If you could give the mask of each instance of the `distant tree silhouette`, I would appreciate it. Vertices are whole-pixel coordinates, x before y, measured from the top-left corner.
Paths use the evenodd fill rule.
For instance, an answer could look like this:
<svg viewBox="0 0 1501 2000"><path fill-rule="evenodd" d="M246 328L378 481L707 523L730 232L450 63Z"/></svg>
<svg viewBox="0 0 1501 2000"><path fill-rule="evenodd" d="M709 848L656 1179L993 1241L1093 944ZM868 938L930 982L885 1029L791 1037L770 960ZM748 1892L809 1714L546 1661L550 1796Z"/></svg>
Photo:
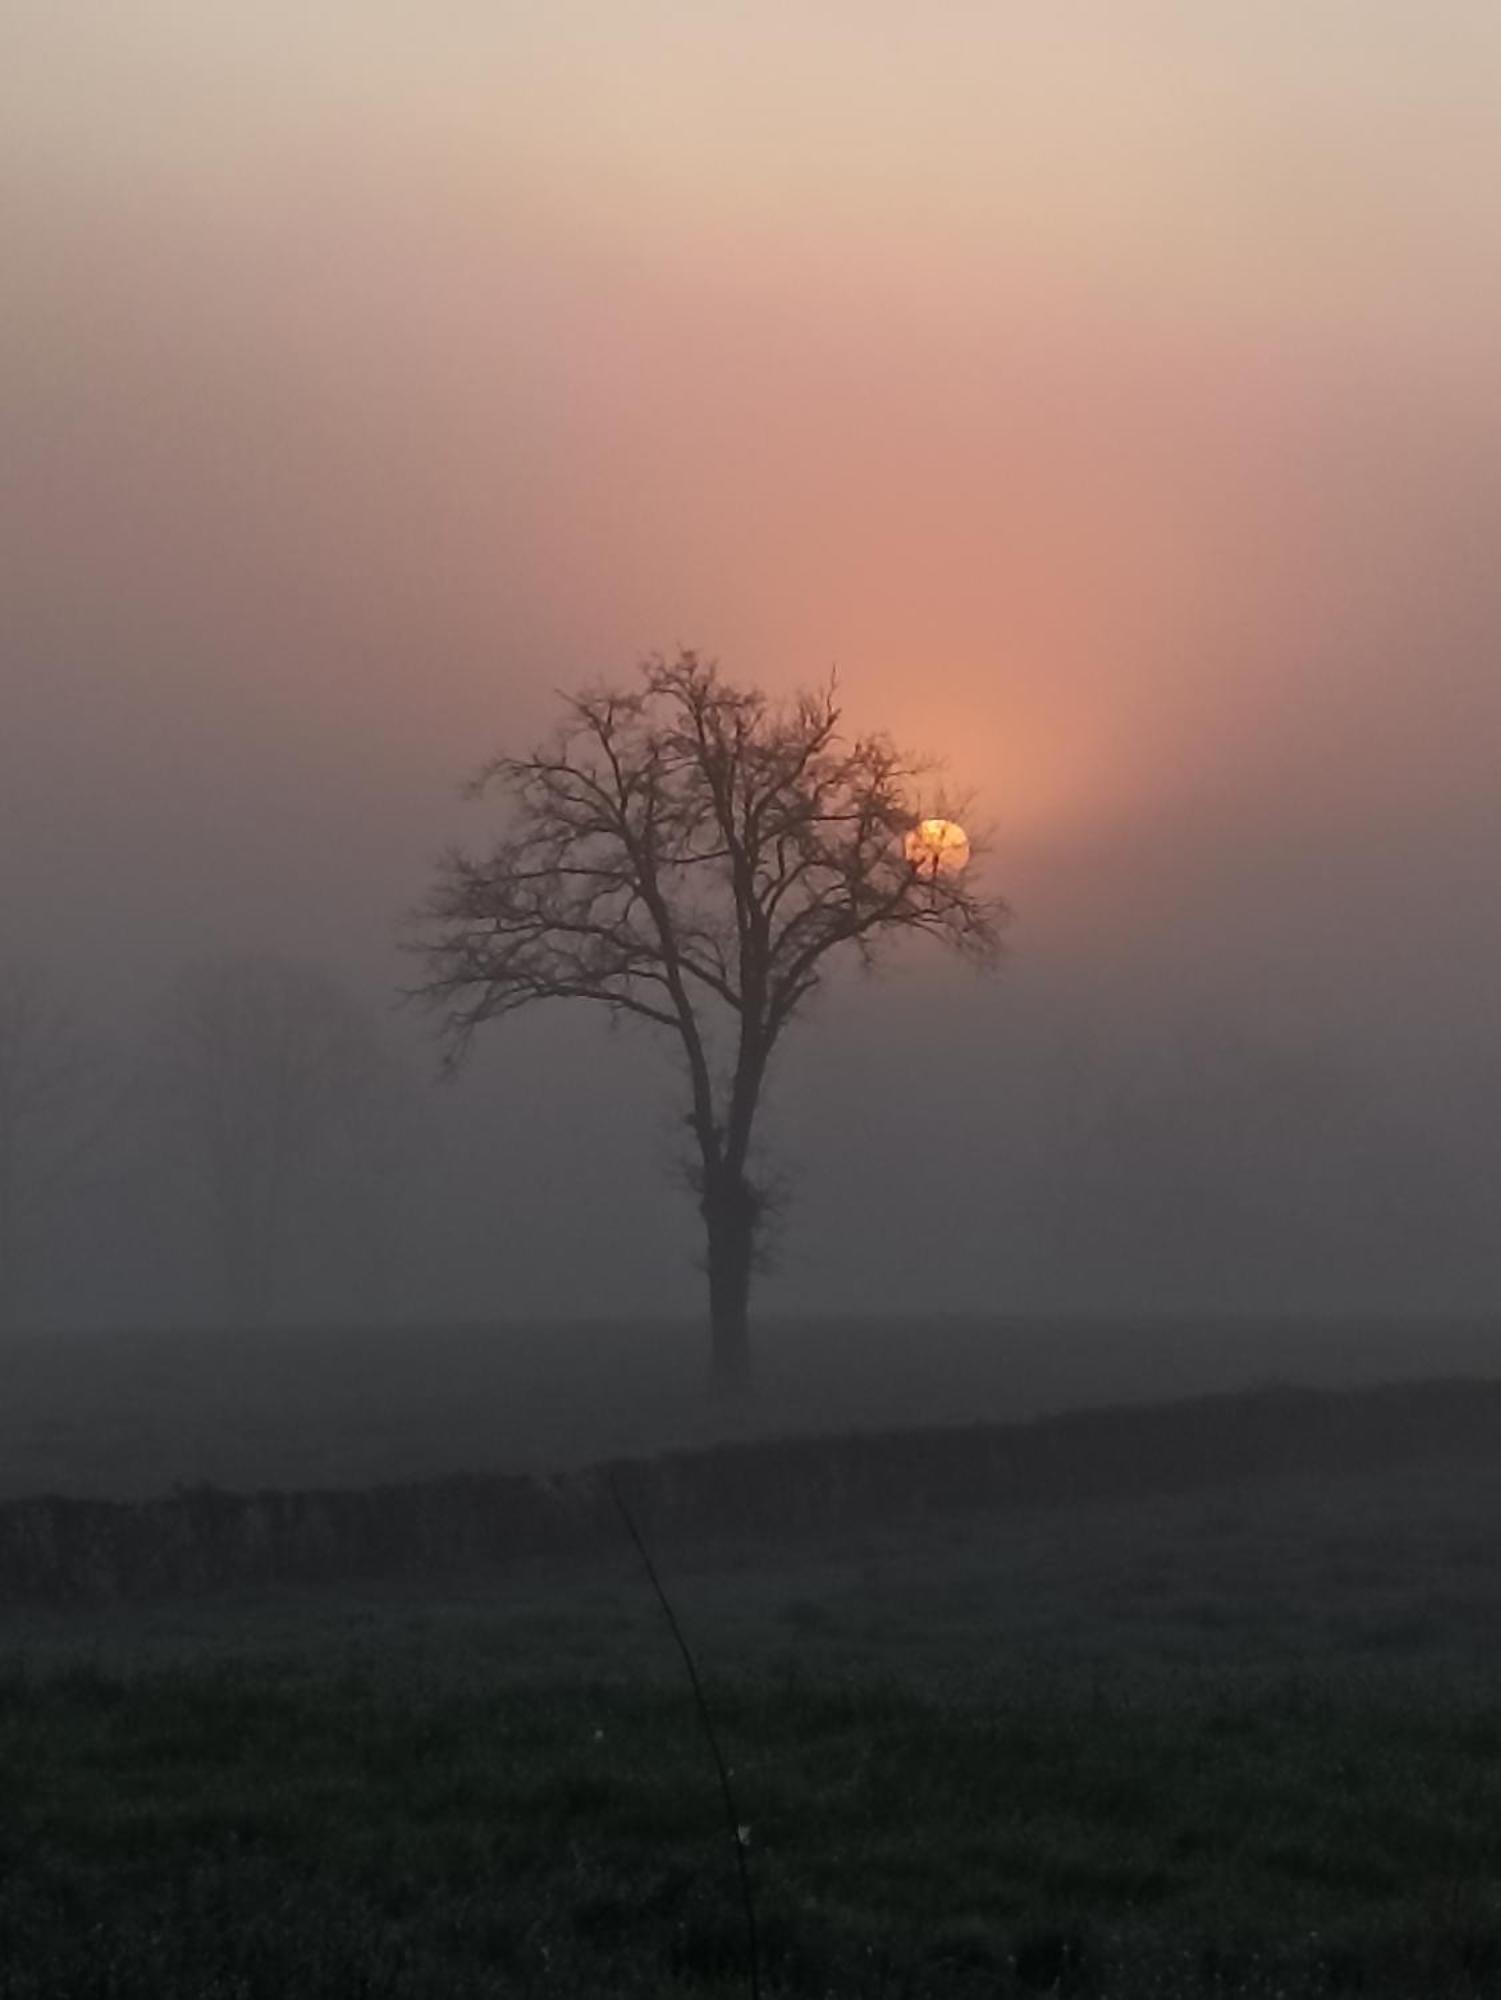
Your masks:
<svg viewBox="0 0 1501 2000"><path fill-rule="evenodd" d="M192 1155L210 1215L226 1313L235 1323L254 1327L271 1319L295 1224L313 1175L337 1140L356 1141L374 1102L389 1086L389 1064L367 1013L335 978L314 964L250 955L217 957L187 967L169 993L163 1026L161 1076Z"/></svg>
<svg viewBox="0 0 1501 2000"><path fill-rule="evenodd" d="M528 756L499 756L469 786L472 797L498 787L510 809L500 840L478 858L455 848L443 858L414 943L429 975L417 991L442 1012L449 1067L459 1063L480 1025L542 1002L581 1000L645 1021L675 1037L685 1065L691 1147L685 1164L705 1228L713 1385L734 1394L749 1384L749 1295L768 1216L769 1190L752 1165L752 1141L772 1054L837 955L872 963L882 945L901 935L931 936L979 964L993 960L1004 906L975 892L969 874L907 858L905 839L920 819L915 789L925 775L880 735L846 739L833 687L783 703L724 679L716 664L689 652L645 662L634 685L568 696L554 739Z"/></svg>
<svg viewBox="0 0 1501 2000"><path fill-rule="evenodd" d="M78 1028L72 1011L36 966L19 962L0 963L0 1329L12 1324L19 1309L24 1276L53 1209L80 1180L86 1161L103 1138L106 1119L100 1108L101 1065Z"/></svg>

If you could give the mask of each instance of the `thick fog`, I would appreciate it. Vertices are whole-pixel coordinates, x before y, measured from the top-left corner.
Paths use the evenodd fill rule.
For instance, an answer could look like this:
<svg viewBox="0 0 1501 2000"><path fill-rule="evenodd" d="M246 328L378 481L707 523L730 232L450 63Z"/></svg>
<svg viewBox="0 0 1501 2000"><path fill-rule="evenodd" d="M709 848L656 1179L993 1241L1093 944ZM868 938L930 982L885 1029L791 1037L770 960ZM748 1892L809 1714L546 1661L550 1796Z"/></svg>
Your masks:
<svg viewBox="0 0 1501 2000"><path fill-rule="evenodd" d="M1489 4L1291 6L1077 0L1055 7L416 6L94 7L53 0L0 30L0 482L0 1086L8 1004L57 1030L43 1111L0 1130L0 1194L18 1245L9 1315L22 1326L681 1313L697 1306L692 1205L673 1183L683 1104L669 1048L574 1010L498 1024L441 1088L428 1022L400 1005L399 927L449 838L484 843L492 822L456 786L480 761L546 731L558 688L627 675L643 653L692 644L777 692L838 675L848 720L940 756L993 830L987 880L1015 909L998 975L902 952L884 978L836 977L783 1050L766 1138L795 1195L760 1299L767 1310L1476 1311L1501 1299L1500 583L1492 547L1501 491L1500 17ZM278 1191L273 1286L228 1271L214 1204L233 1136L205 1121L203 1010L290 979L337 1057ZM236 1100L252 1136L272 1102L253 1077Z"/></svg>

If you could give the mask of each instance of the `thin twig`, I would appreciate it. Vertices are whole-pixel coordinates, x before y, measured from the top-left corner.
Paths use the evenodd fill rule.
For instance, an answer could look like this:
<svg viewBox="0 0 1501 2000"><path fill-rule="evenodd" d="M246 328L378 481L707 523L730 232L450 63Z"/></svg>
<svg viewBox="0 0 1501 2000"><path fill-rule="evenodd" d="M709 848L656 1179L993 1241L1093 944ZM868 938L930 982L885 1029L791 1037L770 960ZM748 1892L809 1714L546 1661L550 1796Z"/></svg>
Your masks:
<svg viewBox="0 0 1501 2000"><path fill-rule="evenodd" d="M610 1492L643 1565L682 1658L690 1682L701 1725L715 1765L735 1857L746 1928L748 1984L751 2000L761 2000L758 1929L742 1827L730 1778L694 1658L652 1558L622 1493L612 1476L609 1481Z"/></svg>

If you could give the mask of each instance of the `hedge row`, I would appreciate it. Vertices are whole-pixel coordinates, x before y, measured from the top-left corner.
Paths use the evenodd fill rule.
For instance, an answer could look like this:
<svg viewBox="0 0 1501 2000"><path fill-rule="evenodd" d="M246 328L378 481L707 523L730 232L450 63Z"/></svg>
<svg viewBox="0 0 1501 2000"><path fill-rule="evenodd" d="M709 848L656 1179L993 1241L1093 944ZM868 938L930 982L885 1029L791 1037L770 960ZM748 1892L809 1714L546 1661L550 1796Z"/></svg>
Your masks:
<svg viewBox="0 0 1501 2000"><path fill-rule="evenodd" d="M1020 1424L768 1441L617 1463L557 1477L474 1476L357 1490L234 1493L205 1485L134 1503L47 1496L0 1504L0 1603L67 1605L206 1594L230 1589L493 1570L522 1562L590 1556L621 1543L618 1494L645 1533L660 1542L791 1539L919 1517L1163 1492L1294 1470L1349 1473L1428 1456L1492 1457L1501 1452L1501 1383L1450 1382L1339 1392L1279 1389L1158 1406L1082 1412Z"/></svg>

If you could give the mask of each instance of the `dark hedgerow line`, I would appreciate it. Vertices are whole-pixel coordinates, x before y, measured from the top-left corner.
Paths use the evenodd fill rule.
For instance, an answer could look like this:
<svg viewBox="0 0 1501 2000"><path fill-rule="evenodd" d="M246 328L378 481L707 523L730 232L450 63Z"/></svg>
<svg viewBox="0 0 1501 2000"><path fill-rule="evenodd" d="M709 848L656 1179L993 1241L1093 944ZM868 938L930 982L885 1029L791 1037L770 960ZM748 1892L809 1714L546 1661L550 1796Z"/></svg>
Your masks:
<svg viewBox="0 0 1501 2000"><path fill-rule="evenodd" d="M1302 1471L1327 1475L1378 1470L1424 1458L1493 1459L1501 1448L1501 1383L1476 1381L1406 1384L1359 1391L1274 1390L1145 1407L1086 1411L1026 1423L765 1441L628 1462L547 1479L496 1474L354 1490L236 1493L201 1486L139 1504L47 1497L0 1504L0 1605L140 1601L240 1589L480 1572L521 1563L597 1557L619 1539L610 1488L628 1493L634 1516L653 1540L763 1537L789 1542L934 1516L1193 1490L1236 1478Z"/></svg>

